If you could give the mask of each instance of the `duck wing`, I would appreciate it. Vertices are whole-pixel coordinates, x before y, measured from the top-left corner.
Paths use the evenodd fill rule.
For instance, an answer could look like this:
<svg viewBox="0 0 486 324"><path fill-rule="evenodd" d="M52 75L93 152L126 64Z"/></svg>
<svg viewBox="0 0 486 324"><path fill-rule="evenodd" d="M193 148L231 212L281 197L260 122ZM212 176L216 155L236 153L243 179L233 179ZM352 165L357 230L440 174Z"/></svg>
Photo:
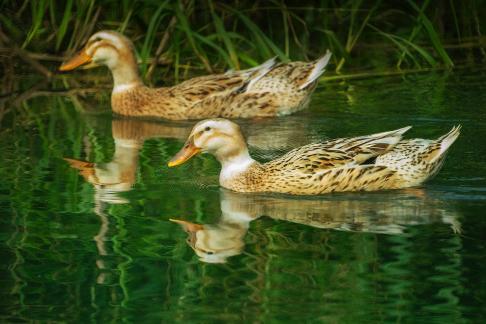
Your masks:
<svg viewBox="0 0 486 324"><path fill-rule="evenodd" d="M253 84L259 80L271 70L276 65L276 59L273 58L256 67L250 69L238 71L229 71L223 74L210 75L193 78L183 82L169 89L169 95L181 97L189 101L197 102L215 96L224 98L230 94L245 92L247 88L252 87Z"/></svg>
<svg viewBox="0 0 486 324"><path fill-rule="evenodd" d="M412 127L405 127L397 130L364 136L349 138L343 138L317 143L306 145L291 151L279 158L264 164L265 168L269 170L277 170L284 173L289 172L295 172L305 174L313 174L334 168L351 167L359 165L390 150L401 140L402 135Z"/></svg>

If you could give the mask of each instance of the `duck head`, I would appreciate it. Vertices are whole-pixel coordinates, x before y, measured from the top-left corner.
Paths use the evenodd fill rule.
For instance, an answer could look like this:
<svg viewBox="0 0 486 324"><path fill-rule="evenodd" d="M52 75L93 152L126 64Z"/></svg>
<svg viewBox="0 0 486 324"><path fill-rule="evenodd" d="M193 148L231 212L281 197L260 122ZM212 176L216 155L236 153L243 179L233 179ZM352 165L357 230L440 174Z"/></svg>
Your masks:
<svg viewBox="0 0 486 324"><path fill-rule="evenodd" d="M209 153L213 155L223 164L240 159L250 159L246 143L239 126L235 123L225 119L209 119L200 122L195 125L182 149L169 161L168 166L171 167L179 165L187 161L194 156L200 153Z"/></svg>
<svg viewBox="0 0 486 324"><path fill-rule="evenodd" d="M79 67L89 68L101 65L106 65L112 72L115 80L115 85L137 84L141 82L138 73L133 44L126 36L114 31L100 31L91 36L81 51L60 66L59 71L68 71L73 70Z"/></svg>

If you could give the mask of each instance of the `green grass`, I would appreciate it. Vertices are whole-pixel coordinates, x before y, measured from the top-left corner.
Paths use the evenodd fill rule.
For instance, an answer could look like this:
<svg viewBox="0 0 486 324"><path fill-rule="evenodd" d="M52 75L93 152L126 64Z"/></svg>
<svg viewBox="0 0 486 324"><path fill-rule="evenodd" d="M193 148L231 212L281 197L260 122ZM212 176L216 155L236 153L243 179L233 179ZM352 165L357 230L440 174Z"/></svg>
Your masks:
<svg viewBox="0 0 486 324"><path fill-rule="evenodd" d="M313 59L331 48L336 72L344 74L357 70L426 69L433 67L451 68L455 65L484 60L484 19L479 19L484 3L480 0L462 1L452 0L440 2L410 0L402 2L374 1L304 1L297 4L275 0L266 2L240 1L234 4L212 0L200 1L190 0L168 1L149 0L141 2L127 1L61 0L15 1L2 0L0 4L0 29L13 43L30 53L64 57L79 49L92 33L101 29L121 30L135 42L143 74L149 81L156 82L166 78L179 79L195 74L208 73L229 68L238 69L255 65L273 56L278 56L282 61ZM164 66L163 73L153 73L156 64Z"/></svg>

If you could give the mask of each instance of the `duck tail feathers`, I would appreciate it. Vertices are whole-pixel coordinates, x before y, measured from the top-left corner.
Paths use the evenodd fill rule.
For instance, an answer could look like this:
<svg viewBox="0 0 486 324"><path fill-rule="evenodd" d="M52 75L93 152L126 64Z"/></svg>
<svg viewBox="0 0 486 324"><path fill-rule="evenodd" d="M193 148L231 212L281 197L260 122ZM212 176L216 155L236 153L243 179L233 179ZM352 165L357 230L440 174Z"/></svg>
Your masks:
<svg viewBox="0 0 486 324"><path fill-rule="evenodd" d="M254 72L263 69L267 69L268 67L270 71L276 64L277 56L275 56L261 64L257 66L247 69L238 71L233 69L230 69L225 72L226 76L227 74L236 73L242 73L250 75Z"/></svg>
<svg viewBox="0 0 486 324"><path fill-rule="evenodd" d="M462 125L457 125L459 126L454 126L448 133L438 138L437 140L440 144L440 149L439 156L445 154L449 148L456 140L460 134L461 126Z"/></svg>
<svg viewBox="0 0 486 324"><path fill-rule="evenodd" d="M325 69L329 62L332 55L332 54L328 49L326 53L326 54L317 60L314 66L314 67L305 81L302 85L300 85L299 89L303 89L317 81L320 76L326 71Z"/></svg>

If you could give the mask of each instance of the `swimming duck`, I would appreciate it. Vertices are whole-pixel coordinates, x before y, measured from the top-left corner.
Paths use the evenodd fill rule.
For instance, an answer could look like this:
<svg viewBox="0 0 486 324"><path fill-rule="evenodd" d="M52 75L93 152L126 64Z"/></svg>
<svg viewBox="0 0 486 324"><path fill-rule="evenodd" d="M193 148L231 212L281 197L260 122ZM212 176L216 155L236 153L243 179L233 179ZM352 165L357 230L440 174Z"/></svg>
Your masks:
<svg viewBox="0 0 486 324"><path fill-rule="evenodd" d="M324 72L331 56L329 51L321 58L312 62L294 62L277 64L274 58L257 67L239 71L229 71L223 74L211 75L193 78L172 87L150 88L144 85L139 75L132 42L122 34L112 31L100 31L91 36L85 46L78 54L60 66L60 71L68 71L89 63L96 65L106 65L113 75L114 85L111 98L112 110L117 114L131 116L158 117L173 120L200 119L214 117L239 118L267 117L291 114L306 107L319 78Z"/></svg>
<svg viewBox="0 0 486 324"><path fill-rule="evenodd" d="M208 119L195 124L184 146L168 163L169 167L180 165L202 151L215 156L222 166L219 178L219 182L222 187L239 192L274 192L301 195L315 195L333 192L348 191L371 191L387 189L395 189L418 186L438 172L443 162L447 151L460 134L460 126L452 128L450 132L434 140L418 139L402 140L402 135L412 127L406 127L392 131L357 137L336 139L307 145L297 148L278 158L266 163L259 163L250 156L246 143L237 124L225 119Z"/></svg>

